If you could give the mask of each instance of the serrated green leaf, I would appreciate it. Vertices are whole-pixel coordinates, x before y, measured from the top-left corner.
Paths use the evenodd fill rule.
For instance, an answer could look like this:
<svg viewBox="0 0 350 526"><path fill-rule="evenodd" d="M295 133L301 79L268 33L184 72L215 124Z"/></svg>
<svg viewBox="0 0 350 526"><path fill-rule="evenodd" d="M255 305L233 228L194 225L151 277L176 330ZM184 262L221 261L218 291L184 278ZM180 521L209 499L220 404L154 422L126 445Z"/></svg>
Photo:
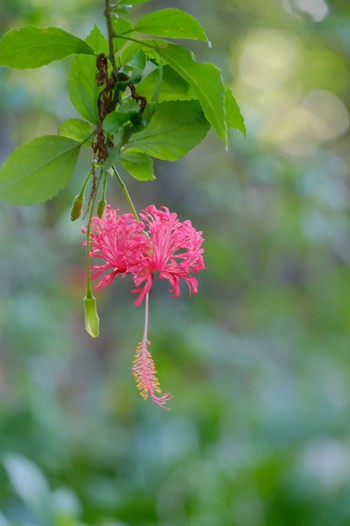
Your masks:
<svg viewBox="0 0 350 526"><path fill-rule="evenodd" d="M170 43L163 40L147 40L140 44L130 44L123 50L122 59L128 59L132 53L139 49L143 49L147 57L152 60L158 61L161 59L170 66L185 80L190 84L195 91L200 102L204 113L207 119L214 128L225 143L227 143L227 130L225 112L225 85L221 76L221 72L217 67L210 63L198 63L190 50L182 46Z"/></svg>
<svg viewBox="0 0 350 526"><path fill-rule="evenodd" d="M59 127L58 132L59 135L72 139L83 144L87 141L92 134L93 130L90 124L85 121L78 119L69 119L64 121L63 121Z"/></svg>
<svg viewBox="0 0 350 526"><path fill-rule="evenodd" d="M93 124L97 124L98 120L98 111L97 102L99 94L102 88L98 87L96 83L96 77L97 69L95 56L85 56L81 55L74 58L71 67L68 82L68 89L71 102L79 113L86 119ZM95 25L93 29L86 39L86 41L97 53L108 53L108 42L102 34L99 28Z"/></svg>
<svg viewBox="0 0 350 526"><path fill-rule="evenodd" d="M140 181L150 181L155 179L153 168L153 162L150 156L136 148L130 148L121 154L120 161L124 168L136 179Z"/></svg>
<svg viewBox="0 0 350 526"><path fill-rule="evenodd" d="M114 112L107 115L103 122L103 130L108 134L113 133L117 131L122 127L125 122L129 120L132 113L126 113Z"/></svg>
<svg viewBox="0 0 350 526"><path fill-rule="evenodd" d="M181 10L173 8L167 8L147 14L135 25L134 29L139 32L153 36L172 38L199 40L208 41L207 37L203 28L193 16Z"/></svg>
<svg viewBox="0 0 350 526"><path fill-rule="evenodd" d="M0 65L9 67L22 69L35 68L39 67L74 54L85 54L89 55L94 54L94 50L84 41L58 28L52 28L42 29L32 26L27 26L22 28L10 31L6 33L0 42Z"/></svg>
<svg viewBox="0 0 350 526"><path fill-rule="evenodd" d="M119 58L121 65L124 66L130 62L136 54L137 53L141 50L146 51L142 43L138 43L132 42L125 40L125 45L120 53Z"/></svg>
<svg viewBox="0 0 350 526"><path fill-rule="evenodd" d="M121 127L123 127L123 124L130 120L131 116L140 112L140 108L136 101L132 100L127 100L124 104L120 105L117 111L111 113L106 116L103 122L103 130L107 133L115 133Z"/></svg>
<svg viewBox="0 0 350 526"><path fill-rule="evenodd" d="M133 31L133 27L131 23L127 20L124 18L119 16L119 17L113 20L113 29L115 34L120 35L130 35ZM113 41L114 45L116 51L120 50L126 43L128 41L123 38L114 37Z"/></svg>
<svg viewBox="0 0 350 526"><path fill-rule="evenodd" d="M163 69L163 78L161 83L159 96L158 98L158 102L182 100L194 100L198 99L198 95L192 86L187 82L169 66L167 64ZM148 99L151 99L158 81L158 72L156 69L146 77L138 84L137 89L138 93L144 96Z"/></svg>
<svg viewBox="0 0 350 526"><path fill-rule="evenodd" d="M229 87L225 85L225 105L226 123L228 128L235 128L242 132L243 135L246 135L246 129L243 117L241 114L240 109Z"/></svg>
<svg viewBox="0 0 350 526"><path fill-rule="evenodd" d="M127 66L128 68L132 68L134 76L138 74L142 75L146 65L146 58L144 52L140 49L132 58L128 63Z"/></svg>
<svg viewBox="0 0 350 526"><path fill-rule="evenodd" d="M152 156L164 160L177 160L201 142L205 136L209 128L209 124L204 117L199 104L197 101L181 101L177 102L166 102L159 104L153 117L146 129L141 132L134 134L129 141L130 146L135 147Z"/></svg>
<svg viewBox="0 0 350 526"><path fill-rule="evenodd" d="M85 40L86 43L97 53L103 53L107 55L108 55L109 51L109 47L108 42L104 35L102 33L99 27L95 24L92 30Z"/></svg>
<svg viewBox="0 0 350 526"><path fill-rule="evenodd" d="M29 205L42 203L50 199L66 186L75 168L81 144L69 138L58 136L43 136L26 143L12 152L0 169L0 200L17 205Z"/></svg>
<svg viewBox="0 0 350 526"><path fill-rule="evenodd" d="M68 90L71 102L78 112L86 119L93 124L97 124L98 120L98 109L97 104L98 96L101 90L96 83L96 76L97 70L95 57L85 56L78 56L73 59L69 75L68 84Z"/></svg>
<svg viewBox="0 0 350 526"><path fill-rule="evenodd" d="M131 34L133 31L133 26L128 20L121 16L116 17L118 18L113 18L112 21L112 27L115 34L120 35L127 34ZM126 43L125 39L118 38L114 38L113 40L115 48L117 51Z"/></svg>
<svg viewBox="0 0 350 526"><path fill-rule="evenodd" d="M169 43L166 48L164 45L159 46L157 51L161 58L167 63L183 78L192 85L198 96L202 108L206 118L215 129L223 141L227 143L227 130L226 126L224 101L225 89L220 70L211 63L200 63L196 62L191 52L185 47Z"/></svg>

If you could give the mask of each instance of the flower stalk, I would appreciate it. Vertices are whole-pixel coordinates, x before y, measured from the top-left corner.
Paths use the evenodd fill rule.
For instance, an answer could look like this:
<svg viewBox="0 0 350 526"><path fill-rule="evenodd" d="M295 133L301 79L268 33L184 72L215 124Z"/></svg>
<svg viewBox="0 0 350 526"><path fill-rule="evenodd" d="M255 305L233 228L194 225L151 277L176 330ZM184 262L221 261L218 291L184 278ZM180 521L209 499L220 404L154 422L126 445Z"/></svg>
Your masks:
<svg viewBox="0 0 350 526"><path fill-rule="evenodd" d="M136 221L139 221L139 217L128 190L126 185L119 174L114 166L112 168L113 172L117 179L126 198L130 209Z"/></svg>
<svg viewBox="0 0 350 526"><path fill-rule="evenodd" d="M159 396L161 392L160 386L155 367L154 362L148 347L150 343L148 339L148 327L149 305L149 294L147 294L145 300L145 316L144 329L142 341L138 344L133 364L132 371L136 384L138 390L145 401L149 396L154 403L167 410L171 409L165 405L165 404L174 397L169 393Z"/></svg>

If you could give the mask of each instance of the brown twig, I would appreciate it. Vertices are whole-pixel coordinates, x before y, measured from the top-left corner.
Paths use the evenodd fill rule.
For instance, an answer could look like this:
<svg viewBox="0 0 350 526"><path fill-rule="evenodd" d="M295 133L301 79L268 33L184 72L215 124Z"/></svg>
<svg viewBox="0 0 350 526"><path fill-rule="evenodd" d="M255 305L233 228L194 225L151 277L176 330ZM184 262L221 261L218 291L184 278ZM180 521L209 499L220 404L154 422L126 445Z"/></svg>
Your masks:
<svg viewBox="0 0 350 526"><path fill-rule="evenodd" d="M111 20L111 11L110 2L109 0L105 0L105 9L104 14L106 19L107 31L108 35L109 53L109 58L111 62L115 79L117 79L118 73L118 68L116 63L115 56L113 41L114 33Z"/></svg>

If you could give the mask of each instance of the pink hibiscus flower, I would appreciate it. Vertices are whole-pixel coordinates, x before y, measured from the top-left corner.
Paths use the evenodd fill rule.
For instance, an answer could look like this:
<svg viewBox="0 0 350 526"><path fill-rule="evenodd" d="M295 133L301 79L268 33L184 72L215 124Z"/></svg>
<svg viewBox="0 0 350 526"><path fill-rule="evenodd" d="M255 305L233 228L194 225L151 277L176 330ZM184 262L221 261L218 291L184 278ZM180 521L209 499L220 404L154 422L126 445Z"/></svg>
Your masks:
<svg viewBox="0 0 350 526"><path fill-rule="evenodd" d="M90 237L91 249L90 256L103 259L106 263L92 266L92 279L99 278L104 272L108 272L96 286L96 291L111 284L117 275L133 274L133 279L136 287L133 292L139 294L134 305L140 305L152 286L155 272L159 272L159 280L168 279L171 285L171 291L176 298L180 293L180 280L186 281L190 294L198 292L197 281L193 274L204 268L203 253L202 245L203 241L202 232L196 230L188 219L181 223L176 214L171 212L165 207L159 210L152 204L139 214L142 221L137 221L130 213L120 215L108 205L101 219L93 217L91 224L91 233Z"/></svg>
<svg viewBox="0 0 350 526"><path fill-rule="evenodd" d="M184 280L188 286L190 294L198 292L197 280L193 275L204 268L203 253L202 245L203 241L202 232L195 230L189 220L180 222L176 214L170 212L168 208L163 207L159 210L153 205L151 205L139 214L144 224L144 230L148 236L149 244L146 251L142 251L136 264L129 267L134 276L133 277L136 288L132 292L140 294L134 304L139 306L152 286L155 272L159 272L159 280L168 279L171 285L171 291L176 298L180 295L180 279Z"/></svg>
<svg viewBox="0 0 350 526"><path fill-rule="evenodd" d="M129 267L135 265L138 261L140 252L147 251L148 241L143 232L143 226L141 222L136 221L132 214L128 214L118 215L118 209L114 210L108 205L107 205L102 218L96 216L92 218L91 225L90 243L91 247L90 256L104 260L104 264L91 266L92 279L97 279L105 272L105 276L100 280L95 289L99 290L107 285L111 285L115 277L120 273L123 277L130 272Z"/></svg>
<svg viewBox="0 0 350 526"><path fill-rule="evenodd" d="M137 221L132 214L118 215L118 211L107 206L102 218L94 217L91 222L90 243L91 247L90 256L104 260L102 264L91 266L93 280L105 273L96 288L98 290L112 283L119 273L124 276L131 273L136 287L132 292L139 294L134 305L140 305L145 298L145 320L143 338L137 347L133 368L133 373L138 390L144 399L149 397L159 406L167 409L166 404L173 396L169 393L161 394L155 366L149 350L148 327L149 293L153 283L155 273L159 273L159 280L166 279L171 283L171 291L176 298L180 295L180 279L187 284L190 294L197 293L197 280L193 275L204 268L202 245L203 241L202 232L195 230L189 220L181 222L175 213L171 213L166 207L158 209L152 204L140 213L141 220Z"/></svg>

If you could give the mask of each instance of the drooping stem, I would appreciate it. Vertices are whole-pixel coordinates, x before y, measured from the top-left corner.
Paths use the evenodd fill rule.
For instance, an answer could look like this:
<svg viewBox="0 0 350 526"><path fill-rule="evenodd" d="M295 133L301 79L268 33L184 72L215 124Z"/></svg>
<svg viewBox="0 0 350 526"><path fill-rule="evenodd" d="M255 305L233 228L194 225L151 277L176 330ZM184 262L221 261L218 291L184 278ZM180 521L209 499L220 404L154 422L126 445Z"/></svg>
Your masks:
<svg viewBox="0 0 350 526"><path fill-rule="evenodd" d="M79 194L79 198L82 199L83 199L85 190L88 183L91 177L92 173L93 170L91 169L88 174L82 186Z"/></svg>
<svg viewBox="0 0 350 526"><path fill-rule="evenodd" d="M107 30L108 36L109 52L109 56L112 66L113 70L113 74L116 80L117 80L118 76L118 69L115 58L115 54L113 41L114 33L111 20L111 11L110 2L109 0L105 0L105 8L104 13L106 20Z"/></svg>
<svg viewBox="0 0 350 526"><path fill-rule="evenodd" d="M96 199L98 187L102 176L102 170L99 177L98 184L95 194L91 203L90 211L89 216L88 222L86 230L86 297L90 298L92 297L91 286L91 281L90 258L90 244L91 222L94 210L94 207Z"/></svg>
<svg viewBox="0 0 350 526"><path fill-rule="evenodd" d="M143 337L141 342L137 346L135 358L133 364L132 372L135 379L137 388L141 395L145 400L150 396L153 402L164 409L169 410L170 408L166 406L167 402L174 397L169 393L161 395L161 391L153 359L149 350L148 329L149 293L147 293L145 299L145 317Z"/></svg>
<svg viewBox="0 0 350 526"><path fill-rule="evenodd" d="M145 316L144 327L143 338L143 342L147 342L148 340L148 334L149 314L149 293L147 293L145 297Z"/></svg>
<svg viewBox="0 0 350 526"><path fill-rule="evenodd" d="M129 206L132 212L132 213L137 221L141 221L140 220L135 207L132 200L127 188L124 182L117 171L114 166L112 168L113 172L116 177L118 181L127 200Z"/></svg>
<svg viewBox="0 0 350 526"><path fill-rule="evenodd" d="M104 201L106 197L107 181L107 170L104 174L103 187L102 191L102 195L101 197Z"/></svg>

